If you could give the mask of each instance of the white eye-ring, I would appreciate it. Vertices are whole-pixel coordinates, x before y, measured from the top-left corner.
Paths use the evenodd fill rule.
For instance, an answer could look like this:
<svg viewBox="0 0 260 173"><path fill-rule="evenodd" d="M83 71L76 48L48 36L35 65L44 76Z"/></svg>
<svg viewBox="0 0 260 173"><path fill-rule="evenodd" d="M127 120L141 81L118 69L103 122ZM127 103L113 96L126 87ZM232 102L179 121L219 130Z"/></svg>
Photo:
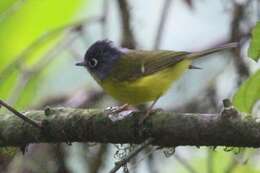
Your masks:
<svg viewBox="0 0 260 173"><path fill-rule="evenodd" d="M92 67L96 67L98 63L98 60L95 58L91 58L88 62L89 66Z"/></svg>

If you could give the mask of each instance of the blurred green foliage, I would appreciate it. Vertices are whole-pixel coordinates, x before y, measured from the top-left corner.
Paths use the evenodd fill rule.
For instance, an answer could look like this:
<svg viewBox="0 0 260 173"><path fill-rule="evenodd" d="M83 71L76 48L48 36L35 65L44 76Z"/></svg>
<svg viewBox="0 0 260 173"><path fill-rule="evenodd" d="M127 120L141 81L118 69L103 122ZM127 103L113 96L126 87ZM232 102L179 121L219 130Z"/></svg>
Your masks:
<svg viewBox="0 0 260 173"><path fill-rule="evenodd" d="M233 103L236 108L241 112L250 113L252 112L254 106L259 99L260 101L260 70L259 70L254 74L240 86L239 90L236 92L233 98ZM250 41L250 46L248 50L248 56L256 61L260 58L260 22L257 22L256 26L253 28L252 33L252 38Z"/></svg>
<svg viewBox="0 0 260 173"><path fill-rule="evenodd" d="M209 165L208 166L209 162L208 159L212 160L211 161L210 165L211 169L211 172L218 173L228 172L237 173L257 173L260 171L259 168L255 167L253 164L253 160L251 161L253 154L256 150L250 150L236 154L234 154L233 150L228 152L224 151L224 147L218 147L217 149L209 151L209 150L207 151L212 153L207 157L200 158L196 158L191 162L193 167L200 172L207 172Z"/></svg>
<svg viewBox="0 0 260 173"><path fill-rule="evenodd" d="M34 101L34 97L40 84L40 80L43 74L41 74L34 76L20 93L13 93L18 84L23 80L20 72L24 69L28 69L40 63L43 56L47 52L62 39L62 32L57 32L45 38L46 34L54 31L58 28L72 22L72 21L81 8L86 6L86 0L75 0L71 1L55 0L43 0L45 1L37 0L5 0L0 2L0 49L1 47L0 55L0 98L8 100L12 95L19 99L12 104L20 108L24 108Z"/></svg>
<svg viewBox="0 0 260 173"><path fill-rule="evenodd" d="M256 61L260 58L260 22L257 22L256 26L253 29L251 35L252 33L252 38L250 42L250 46L248 52L248 56Z"/></svg>
<svg viewBox="0 0 260 173"><path fill-rule="evenodd" d="M251 113L254 105L260 98L260 70L259 70L254 74L241 85L239 89L236 93L233 98L233 103L234 105L240 112Z"/></svg>

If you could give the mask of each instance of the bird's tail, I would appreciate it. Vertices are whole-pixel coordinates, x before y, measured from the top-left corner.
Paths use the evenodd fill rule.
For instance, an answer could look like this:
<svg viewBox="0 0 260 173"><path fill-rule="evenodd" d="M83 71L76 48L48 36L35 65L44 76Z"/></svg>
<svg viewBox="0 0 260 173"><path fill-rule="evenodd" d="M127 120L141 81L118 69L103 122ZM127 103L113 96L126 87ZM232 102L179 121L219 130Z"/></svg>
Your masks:
<svg viewBox="0 0 260 173"><path fill-rule="evenodd" d="M237 42L232 42L230 43L224 44L218 47L205 50L204 51L196 52L191 53L185 56L185 59L193 59L200 58L200 57L208 55L214 53L227 49L237 48L239 45L239 43Z"/></svg>

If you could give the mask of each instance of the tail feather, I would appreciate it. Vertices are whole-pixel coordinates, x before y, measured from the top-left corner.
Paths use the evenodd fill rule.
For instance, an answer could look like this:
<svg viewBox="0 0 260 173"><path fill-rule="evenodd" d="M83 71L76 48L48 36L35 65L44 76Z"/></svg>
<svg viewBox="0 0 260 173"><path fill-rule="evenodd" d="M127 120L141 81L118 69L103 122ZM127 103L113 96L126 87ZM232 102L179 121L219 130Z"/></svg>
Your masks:
<svg viewBox="0 0 260 173"><path fill-rule="evenodd" d="M237 42L234 42L230 43L224 44L218 47L214 48L213 48L206 50L198 52L194 52L189 54L185 56L185 59L193 59L200 58L200 57L208 55L214 53L227 49L237 48L239 45L239 43Z"/></svg>

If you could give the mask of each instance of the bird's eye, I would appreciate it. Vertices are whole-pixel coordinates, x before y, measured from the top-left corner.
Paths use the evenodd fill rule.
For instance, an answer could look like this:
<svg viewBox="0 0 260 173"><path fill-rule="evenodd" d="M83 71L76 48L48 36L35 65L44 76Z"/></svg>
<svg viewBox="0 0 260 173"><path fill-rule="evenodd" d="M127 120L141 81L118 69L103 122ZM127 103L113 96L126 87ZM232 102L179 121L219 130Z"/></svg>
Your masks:
<svg viewBox="0 0 260 173"><path fill-rule="evenodd" d="M91 58L88 63L90 67L92 67L93 68L97 66L98 62L99 61L95 58Z"/></svg>

